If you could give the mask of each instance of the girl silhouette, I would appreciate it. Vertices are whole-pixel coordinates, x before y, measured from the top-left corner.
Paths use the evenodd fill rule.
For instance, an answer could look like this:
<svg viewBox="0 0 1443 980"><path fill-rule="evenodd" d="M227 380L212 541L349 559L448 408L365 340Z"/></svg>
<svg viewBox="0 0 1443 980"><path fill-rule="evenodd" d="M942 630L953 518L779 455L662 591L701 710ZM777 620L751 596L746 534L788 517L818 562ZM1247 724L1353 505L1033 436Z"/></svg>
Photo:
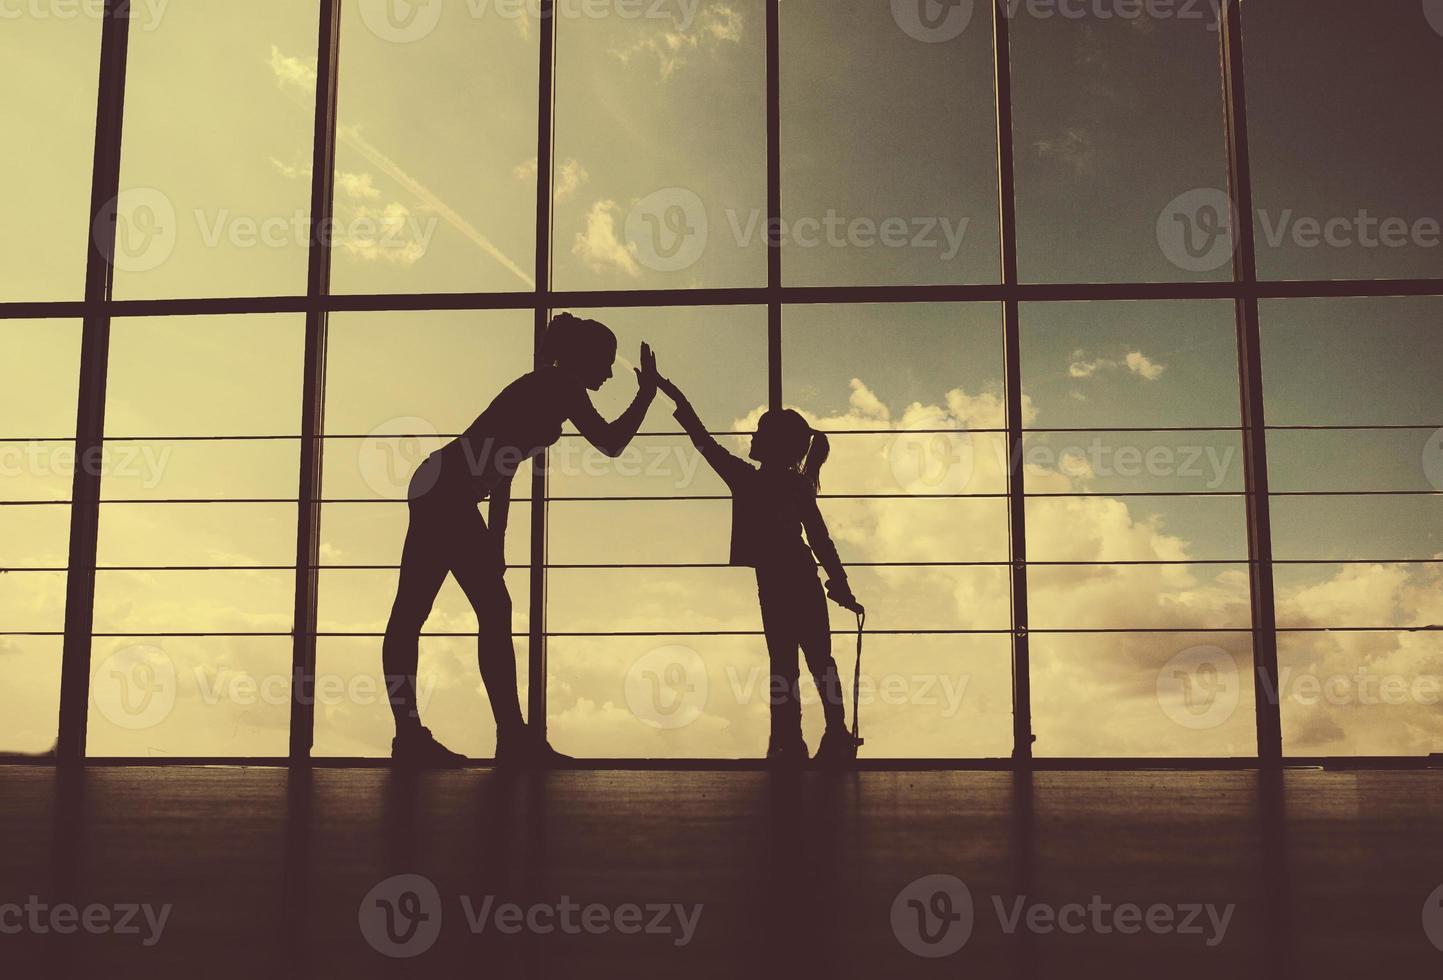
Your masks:
<svg viewBox="0 0 1443 980"><path fill-rule="evenodd" d="M504 580L504 542L512 480L521 463L539 455L561 437L563 423L569 420L583 437L608 456L618 456L636 434L655 395L657 378L654 354L642 344L637 396L617 420L605 422L588 397L610 379L617 351L616 336L604 324L562 312L551 321L542 339L538 368L508 385L461 436L430 456L415 473L408 488L409 519L396 596L383 641L383 661L396 729L391 751L394 762L421 767L450 766L464 762L464 757L442 746L420 722L416 691L419 635L447 573L455 576L478 619L478 661L497 727L496 759L500 763L548 763L567 759L527 728L520 710L511 630L512 604ZM489 528L476 506L489 498Z"/></svg>
<svg viewBox="0 0 1443 980"><path fill-rule="evenodd" d="M782 766L805 763L809 753L801 732L798 653L799 645L821 696L826 727L815 761L823 765L843 764L856 757L857 744L846 726L839 676L832 652L826 600L817 571L818 560L829 576L825 592L841 606L861 612L817 504L820 469L830 453L826 435L813 431L802 416L793 410L768 411L761 417L748 454L761 465L759 469L723 449L709 434L682 392L667 378L657 378L657 385L676 403L675 417L708 463L729 486L733 499L730 564L754 567L771 671L769 760Z"/></svg>

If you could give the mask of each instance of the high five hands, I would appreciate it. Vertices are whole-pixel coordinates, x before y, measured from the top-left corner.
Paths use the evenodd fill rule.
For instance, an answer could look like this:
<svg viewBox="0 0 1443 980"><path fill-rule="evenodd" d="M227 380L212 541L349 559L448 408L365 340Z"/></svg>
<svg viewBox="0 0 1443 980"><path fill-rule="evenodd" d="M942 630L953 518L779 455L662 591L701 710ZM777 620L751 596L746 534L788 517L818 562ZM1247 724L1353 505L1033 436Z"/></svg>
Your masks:
<svg viewBox="0 0 1443 980"><path fill-rule="evenodd" d="M645 390L655 391L661 379L657 370L656 356L648 343L642 342L640 350L641 367L634 369L638 382L639 387Z"/></svg>

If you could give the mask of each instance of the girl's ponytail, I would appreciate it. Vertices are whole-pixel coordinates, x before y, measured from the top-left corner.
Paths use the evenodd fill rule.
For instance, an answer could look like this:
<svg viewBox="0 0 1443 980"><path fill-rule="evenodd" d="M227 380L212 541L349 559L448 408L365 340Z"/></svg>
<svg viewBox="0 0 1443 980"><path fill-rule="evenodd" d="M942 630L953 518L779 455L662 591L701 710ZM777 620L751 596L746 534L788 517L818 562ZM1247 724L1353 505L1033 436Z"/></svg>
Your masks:
<svg viewBox="0 0 1443 980"><path fill-rule="evenodd" d="M802 462L801 473L814 494L820 490L820 473L822 465L826 462L830 454L830 446L828 438L823 432L813 431L809 447Z"/></svg>

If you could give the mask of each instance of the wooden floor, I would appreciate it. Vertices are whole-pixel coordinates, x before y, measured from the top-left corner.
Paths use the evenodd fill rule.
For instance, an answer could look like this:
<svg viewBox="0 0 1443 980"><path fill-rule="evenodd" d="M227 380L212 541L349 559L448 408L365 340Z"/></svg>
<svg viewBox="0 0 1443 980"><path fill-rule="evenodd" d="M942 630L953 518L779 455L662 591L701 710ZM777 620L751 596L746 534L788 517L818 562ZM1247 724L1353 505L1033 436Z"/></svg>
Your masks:
<svg viewBox="0 0 1443 980"><path fill-rule="evenodd" d="M0 976L121 977L774 977L1439 977L1443 958L1424 929L1430 895L1443 915L1443 773L1155 773L870 773L781 777L758 772L564 772L515 775L479 770L400 776L383 769L97 768L74 772L0 766ZM134 934L38 934L4 905L172 907L157 942L149 925ZM493 913L475 932L462 898L473 911L515 902L538 928L505 935ZM1134 935L1121 932L1133 922L1090 907L1166 906ZM1168 916L1185 925L1193 907L1232 914L1223 933L1201 911L1185 933L1165 926ZM1062 915L1073 931L1046 930L1047 909L1084 906ZM1005 924L1024 896L1029 911L1009 934ZM958 879L947 900L933 875ZM696 927L684 930L677 905Z"/></svg>

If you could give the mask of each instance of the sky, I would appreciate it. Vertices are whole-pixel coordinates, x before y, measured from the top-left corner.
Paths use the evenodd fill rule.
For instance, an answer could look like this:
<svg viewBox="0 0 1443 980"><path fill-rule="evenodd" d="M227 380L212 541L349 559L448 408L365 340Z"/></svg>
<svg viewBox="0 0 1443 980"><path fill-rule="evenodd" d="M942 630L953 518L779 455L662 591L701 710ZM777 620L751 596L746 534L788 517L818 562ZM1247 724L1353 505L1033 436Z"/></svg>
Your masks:
<svg viewBox="0 0 1443 980"><path fill-rule="evenodd" d="M1255 751L1237 355L1231 302L1027 303L1020 309L1029 559L1040 563L1029 570L1035 752L1051 756L1243 756ZM287 746L288 636L156 636L172 632L286 633L292 617L295 505L297 474L303 316L117 318L110 355L99 564L196 568L98 574L94 668L89 750L96 754L275 755ZM867 638L862 724L873 756L1002 757L1011 751L1011 667L1001 310L987 303L786 307L781 362L784 400L833 436L822 507L845 562L853 584L879 634ZM1443 739L1443 653L1435 634L1403 631L1441 622L1439 497L1442 486L1439 299L1271 300L1261 310L1270 474L1274 491L1410 491L1410 495L1272 499L1279 623L1286 628L1381 627L1377 632L1286 632L1280 638L1285 750L1299 754L1427 754ZM566 290L761 286L766 280L763 4L758 0L697 0L661 19L573 14L558 23L552 282ZM790 285L996 283L999 279L991 26L978 14L957 35L922 39L887 7L786 0L782 7L783 280ZM341 293L526 291L534 287L538 24L492 6L449 0L398 22L376 4L348 3L342 30L333 289ZM117 298L292 295L304 291L315 68L315 2L265 0L240 6L174 1L137 7L128 69ZM1179 246L1179 217L1201 229L1209 191L1227 184L1217 37L1208 20L1038 19L1023 10L1012 25L1020 274L1039 283L1226 279L1227 259ZM1252 0L1246 28L1261 274L1281 278L1436 275L1437 252L1418 223L1440 216L1437 131L1411 113L1443 93L1443 38L1413 9ZM766 745L761 638L666 634L759 629L753 579L742 568L554 568L547 574L548 724L556 748L584 756L752 756ZM393 595L409 472L531 363L529 310L335 314L329 334L320 618L323 633L378 633ZM99 24L30 14L0 27L0 119L28 151L0 158L17 234L0 238L0 301L77 299L82 290ZM609 462L568 433L552 453L546 560L553 565L725 564L728 506L660 399L627 456ZM0 507L0 568L57 568L67 557L69 468L79 348L79 322L4 320L0 499L31 504ZM621 356L596 405L613 416L631 400L639 344L647 340L721 440L740 453L768 398L765 308L573 309L613 326ZM494 746L464 597L448 582L426 627L422 641L423 718L445 742L476 756ZM391 730L379 685L378 637L322 636L316 754L385 755ZM41 751L54 741L60 638L1 635L0 750ZM64 572L0 574L0 633L61 629ZM1297 221L1356 218L1401 218L1414 239L1399 247L1300 245ZM513 507L508 562L529 564L528 501ZM834 609L834 648L850 693L853 656L849 617ZM509 571L517 635L529 630L529 576ZM811 704L805 730L816 744L821 713ZM1312 425L1413 427L1317 432Z"/></svg>

